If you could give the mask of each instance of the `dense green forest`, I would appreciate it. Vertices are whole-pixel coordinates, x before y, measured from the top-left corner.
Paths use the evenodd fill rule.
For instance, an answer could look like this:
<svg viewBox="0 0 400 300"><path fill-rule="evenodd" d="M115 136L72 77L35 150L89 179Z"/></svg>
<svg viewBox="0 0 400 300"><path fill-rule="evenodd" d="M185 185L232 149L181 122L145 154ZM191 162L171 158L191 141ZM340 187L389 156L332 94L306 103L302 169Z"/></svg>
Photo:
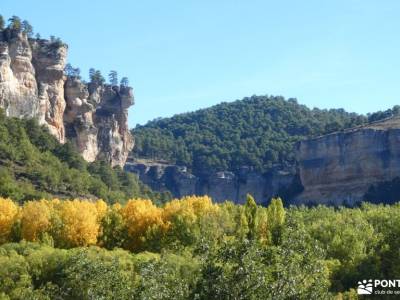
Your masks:
<svg viewBox="0 0 400 300"><path fill-rule="evenodd" d="M261 171L266 171L277 164L284 168L293 165L294 159L294 144L299 141L308 137L316 136L379 120L399 113L400 107L397 106L391 109L366 116L347 112L342 109L321 110L316 108L310 109L303 105L298 104L294 98L286 100L282 97L264 96L254 96L234 102L223 103L209 108L152 121L143 126L137 126L133 131L136 141L133 156L164 160L181 165L186 165L197 175L222 170L234 170L243 165L252 166Z"/></svg>
<svg viewBox="0 0 400 300"><path fill-rule="evenodd" d="M26 119L8 118L0 110L0 196L9 197L19 201L46 198L54 196L64 198L69 197L101 198L109 202L124 201L132 197L145 196L161 202L170 197L168 195L155 193L139 181L135 175L125 172L119 168L112 169L105 161L97 161L93 163L87 163L74 148L70 143L61 144L43 127L38 125L37 121L33 119Z"/></svg>
<svg viewBox="0 0 400 300"><path fill-rule="evenodd" d="M249 195L245 206L231 203L215 204L207 197L188 197L157 207L151 201L142 199L131 200L125 205L108 206L103 202L53 200L28 202L21 206L6 199L0 200L0 299L190 299L275 299L358 299L355 289L359 280L374 278L400 278L399 242L400 218L400 204L386 205L363 204L360 208L299 207L283 208L281 199L274 199L268 207L257 206L253 198Z"/></svg>

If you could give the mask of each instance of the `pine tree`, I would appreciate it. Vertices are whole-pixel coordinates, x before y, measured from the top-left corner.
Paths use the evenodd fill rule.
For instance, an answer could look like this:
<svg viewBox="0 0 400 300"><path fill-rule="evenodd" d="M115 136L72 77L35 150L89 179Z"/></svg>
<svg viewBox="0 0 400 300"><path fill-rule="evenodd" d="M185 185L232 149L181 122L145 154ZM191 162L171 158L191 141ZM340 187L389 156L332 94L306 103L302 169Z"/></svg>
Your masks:
<svg viewBox="0 0 400 300"><path fill-rule="evenodd" d="M90 68L89 71L89 78L91 82L94 82L96 70L94 68Z"/></svg>
<svg viewBox="0 0 400 300"><path fill-rule="evenodd" d="M129 85L129 81L127 77L123 77L120 82L120 85L124 87L128 87Z"/></svg>
<svg viewBox="0 0 400 300"><path fill-rule="evenodd" d="M0 15L0 30L3 30L5 26L5 21L2 15Z"/></svg>
<svg viewBox="0 0 400 300"><path fill-rule="evenodd" d="M78 68L73 68L71 64L69 62L65 67L64 69L65 75L69 77L76 78L80 79L80 69Z"/></svg>
<svg viewBox="0 0 400 300"><path fill-rule="evenodd" d="M33 28L31 24L27 21L25 19L22 23L22 32L26 34L27 36L31 38L32 37L34 32L33 33Z"/></svg>
<svg viewBox="0 0 400 300"><path fill-rule="evenodd" d="M9 20L10 23L9 26L11 29L17 32L21 32L22 28L22 24L21 19L17 16L12 16Z"/></svg>
<svg viewBox="0 0 400 300"><path fill-rule="evenodd" d="M113 86L119 85L118 84L118 75L116 71L115 70L111 70L113 71L110 71L109 76L108 74L110 84Z"/></svg>
<svg viewBox="0 0 400 300"><path fill-rule="evenodd" d="M102 75L100 70L96 70L95 75L95 82L100 85L104 84L105 80L103 76Z"/></svg>

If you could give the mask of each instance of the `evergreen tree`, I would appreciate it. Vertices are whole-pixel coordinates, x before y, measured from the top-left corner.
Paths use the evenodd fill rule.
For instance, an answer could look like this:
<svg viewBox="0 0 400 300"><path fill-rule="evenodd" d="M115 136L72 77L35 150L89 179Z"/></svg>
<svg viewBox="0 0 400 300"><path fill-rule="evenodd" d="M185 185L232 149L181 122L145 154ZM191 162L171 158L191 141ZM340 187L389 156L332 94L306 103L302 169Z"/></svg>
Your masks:
<svg viewBox="0 0 400 300"><path fill-rule="evenodd" d="M5 21L2 15L0 15L0 30L3 30L5 26Z"/></svg>
<svg viewBox="0 0 400 300"><path fill-rule="evenodd" d="M9 24L10 29L11 29L17 32L21 32L22 28L22 24L21 19L17 16L12 16L9 20L10 23Z"/></svg>
<svg viewBox="0 0 400 300"><path fill-rule="evenodd" d="M103 84L104 84L105 80L103 76L102 75L100 70L97 70L95 73L95 82L100 85Z"/></svg>
<svg viewBox="0 0 400 300"><path fill-rule="evenodd" d="M77 78L80 79L80 69L78 68L73 68L71 64L69 63L65 66L64 71L67 77Z"/></svg>
<svg viewBox="0 0 400 300"><path fill-rule="evenodd" d="M89 71L89 78L91 82L95 82L94 81L96 70L94 68L90 68Z"/></svg>
<svg viewBox="0 0 400 300"><path fill-rule="evenodd" d="M90 68L89 71L89 77L91 82L97 84L97 85L101 85L104 84L105 80L103 76L102 75L100 70L95 70L94 68Z"/></svg>
<svg viewBox="0 0 400 300"><path fill-rule="evenodd" d="M108 74L110 84L113 86L119 85L118 84L118 75L116 71L115 70L111 70L113 71L110 71L109 76Z"/></svg>
<svg viewBox="0 0 400 300"><path fill-rule="evenodd" d="M31 38L32 37L34 32L33 33L33 28L31 24L27 21L25 19L22 23L22 32L26 34L27 36Z"/></svg>
<svg viewBox="0 0 400 300"><path fill-rule="evenodd" d="M127 77L123 77L120 82L120 85L124 87L130 86L129 85L129 81Z"/></svg>

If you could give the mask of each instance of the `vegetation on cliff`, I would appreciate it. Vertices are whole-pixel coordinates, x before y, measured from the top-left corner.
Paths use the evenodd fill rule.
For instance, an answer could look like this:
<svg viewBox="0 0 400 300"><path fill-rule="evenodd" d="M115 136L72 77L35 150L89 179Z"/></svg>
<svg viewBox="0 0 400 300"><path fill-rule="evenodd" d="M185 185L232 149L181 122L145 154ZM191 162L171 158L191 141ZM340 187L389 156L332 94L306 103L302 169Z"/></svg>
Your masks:
<svg viewBox="0 0 400 300"><path fill-rule="evenodd" d="M138 157L164 160L189 167L193 173L198 175L215 171L228 170L234 171L243 166L251 166L260 171L267 171L277 165L284 168L292 166L294 162L294 143L307 138L317 136L387 118L400 113L400 106L396 106L391 109L370 114L366 116L347 112L342 109L310 109L293 99L286 100L282 97L264 96L253 96L229 103L222 103L206 109L199 110L194 112L176 115L170 118L157 119L142 126L137 126L133 131L136 143L133 153L133 157Z"/></svg>
<svg viewBox="0 0 400 300"><path fill-rule="evenodd" d="M113 169L106 163L102 161L97 161L93 163L87 163L74 148L70 143L61 144L43 127L38 125L37 121L33 119L8 118L0 110L0 195L4 197L10 197L18 201L23 201L52 196L63 197L94 197L101 198L109 202L123 201L133 197L144 196L157 200L163 200L165 195L154 193L139 181L135 175L125 172L118 167Z"/></svg>
<svg viewBox="0 0 400 300"><path fill-rule="evenodd" d="M235 205L231 203L215 204L207 197L187 197L158 207L145 199L130 200L124 205L107 205L103 202L46 200L27 202L21 205L7 199L0 199L0 270L0 296L5 299L331 299L356 299L356 282L364 278L395 278L399 277L398 239L400 224L400 208L398 204L392 206L365 204L359 208L295 207L284 209L280 199L273 200L268 207L257 206L249 195L245 205Z"/></svg>
<svg viewBox="0 0 400 300"><path fill-rule="evenodd" d="M323 134L362 124L367 122L367 117L347 112L342 109L323 110L314 108L310 109L303 105L298 104L295 99L286 100L282 97L255 96L229 103L222 103L215 106L190 113L180 114L170 118L159 119L149 122L143 126L137 126L133 131L136 141L136 145L133 151L133 156L166 160L181 165L186 165L196 174L200 174L223 170L235 170L244 165L251 166L261 171L266 171L277 164L283 167L291 166L294 161L294 152L293 147L296 142L305 138Z"/></svg>

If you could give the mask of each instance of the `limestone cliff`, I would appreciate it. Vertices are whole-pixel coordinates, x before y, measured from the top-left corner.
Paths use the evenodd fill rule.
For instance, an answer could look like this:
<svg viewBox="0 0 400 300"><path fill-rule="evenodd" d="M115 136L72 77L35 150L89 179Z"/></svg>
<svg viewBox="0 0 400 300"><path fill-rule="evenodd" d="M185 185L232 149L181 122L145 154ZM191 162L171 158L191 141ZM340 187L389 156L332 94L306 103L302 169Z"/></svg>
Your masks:
<svg viewBox="0 0 400 300"><path fill-rule="evenodd" d="M128 130L127 119L128 109L133 103L133 94L131 88L123 86L97 85L93 83L85 84L78 79L65 76L64 72L67 56L67 46L59 41L51 41L40 39L28 39L25 34L7 29L0 33L0 105L10 117L34 117L49 128L50 132L63 144L67 139L72 141L86 160L91 161L100 158L106 159L113 165L123 166L129 152L133 146L133 138Z"/></svg>
<svg viewBox="0 0 400 300"><path fill-rule="evenodd" d="M143 160L127 161L126 170L137 173L143 182L149 185L155 190L169 190L177 197L194 194L199 195L207 194L217 201L231 200L237 203L244 203L246 193L252 194L259 203L265 203L272 197L278 195L284 198L286 204L303 204L354 205L364 200L367 193L372 186L391 181L400 177L400 116L378 122L302 141L296 145L296 165L295 170L284 170L277 168L265 174L258 173L250 168L242 167L236 173L227 171L214 173L201 177L194 176L187 171L185 167L180 167L163 163Z"/></svg>
<svg viewBox="0 0 400 300"><path fill-rule="evenodd" d="M172 165L164 162L139 159L141 160L128 159L125 166L125 170L138 174L141 181L150 186L153 190L162 191L170 191L174 197L180 197L190 195L209 195L215 202L222 202L226 200L230 200L236 203L245 203L247 193L252 194L258 203L266 203L270 198L279 194L282 190L293 185L295 178L294 173L280 170L273 170L266 174L262 174L248 167L242 167L238 172L222 171L203 176L196 176L190 173L186 167Z"/></svg>
<svg viewBox="0 0 400 300"><path fill-rule="evenodd" d="M364 126L304 141L298 144L297 151L297 157L301 182L304 188L304 192L295 198L295 203L322 203L338 205L345 204L354 205L357 201L362 201L365 194L371 186L381 182L389 181L400 175L400 117L390 119Z"/></svg>

